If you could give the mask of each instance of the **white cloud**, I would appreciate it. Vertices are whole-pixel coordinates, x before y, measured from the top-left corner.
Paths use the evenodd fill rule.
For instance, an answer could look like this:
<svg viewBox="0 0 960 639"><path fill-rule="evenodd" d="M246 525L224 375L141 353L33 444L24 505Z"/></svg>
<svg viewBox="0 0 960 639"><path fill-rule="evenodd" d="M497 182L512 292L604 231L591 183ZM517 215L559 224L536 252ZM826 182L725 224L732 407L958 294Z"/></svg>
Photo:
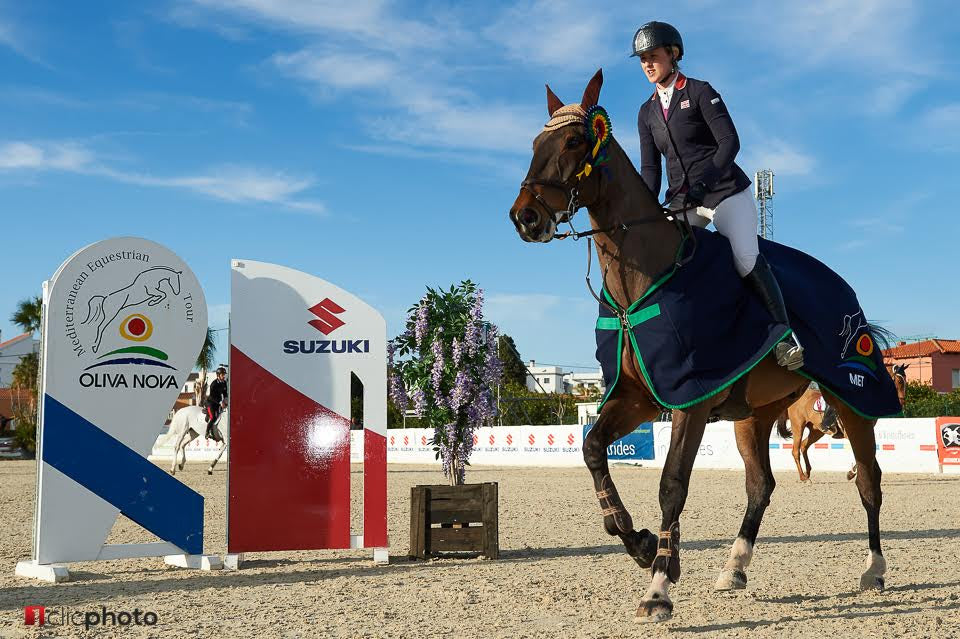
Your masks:
<svg viewBox="0 0 960 639"><path fill-rule="evenodd" d="M197 21L202 19L188 9L213 11L231 15L237 19L268 27L273 27L300 33L330 33L363 41L367 47L384 51L414 48L434 48L447 41L451 34L448 30L419 21L404 19L388 11L389 3L384 0L352 0L348 3L337 0L186 0L178 8Z"/></svg>
<svg viewBox="0 0 960 639"><path fill-rule="evenodd" d="M327 52L302 50L288 54L276 54L270 60L279 70L287 75L319 85L339 89L375 89L389 85L400 71L395 64L381 56L368 55L340 52Z"/></svg>
<svg viewBox="0 0 960 639"><path fill-rule="evenodd" d="M914 139L915 143L926 149L945 152L960 151L960 101L932 108L921 116L919 122L920 126L918 133Z"/></svg>
<svg viewBox="0 0 960 639"><path fill-rule="evenodd" d="M783 140L775 138L759 138L761 143L749 149L742 164L751 174L755 169L768 168L773 169L775 174L779 176L806 176L812 173L816 164L815 158Z"/></svg>
<svg viewBox="0 0 960 639"><path fill-rule="evenodd" d="M791 65L827 67L842 72L854 66L866 71L888 74L898 71L909 71L913 74L932 74L930 43L921 38L908 37L918 24L918 6L914 3L901 0L813 0L806 2L780 3L760 3L752 5L735 19L745 18L750 30L750 37L765 43L790 61ZM924 59L923 68L917 68L917 59Z"/></svg>
<svg viewBox="0 0 960 639"><path fill-rule="evenodd" d="M292 176L283 172L240 166L219 166L194 175L158 176L117 169L104 164L93 151L74 142L32 142L16 141L0 144L0 171L61 171L102 177L129 184L186 190L224 201L241 204L277 204L287 208L315 213L325 213L324 204L299 197L314 185L313 178Z"/></svg>
<svg viewBox="0 0 960 639"><path fill-rule="evenodd" d="M75 143L69 142L55 142L33 143L16 141L0 144L0 170L58 170L80 172L89 169L93 162L94 156L90 151Z"/></svg>
<svg viewBox="0 0 960 639"><path fill-rule="evenodd" d="M526 0L504 11L496 21L484 30L484 35L504 49L508 56L523 63L567 70L595 70L598 61L613 56L611 13L607 11L598 11L596 5L568 0Z"/></svg>

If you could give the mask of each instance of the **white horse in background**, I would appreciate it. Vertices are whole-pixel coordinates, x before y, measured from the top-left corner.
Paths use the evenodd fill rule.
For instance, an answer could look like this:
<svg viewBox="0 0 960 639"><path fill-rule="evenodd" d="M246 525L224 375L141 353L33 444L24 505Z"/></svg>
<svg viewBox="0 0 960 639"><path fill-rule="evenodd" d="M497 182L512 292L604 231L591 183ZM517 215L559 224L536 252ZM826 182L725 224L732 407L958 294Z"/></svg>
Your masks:
<svg viewBox="0 0 960 639"><path fill-rule="evenodd" d="M204 436L206 432L206 412L204 408L199 406L186 406L176 412L171 422L166 441L174 441L174 453L170 473L174 476L177 469L183 470L186 459L185 447L196 438ZM226 450L229 419L229 408L224 408L218 418L212 425L212 439L220 445L220 452L210 465L207 471L212 476L214 468Z"/></svg>

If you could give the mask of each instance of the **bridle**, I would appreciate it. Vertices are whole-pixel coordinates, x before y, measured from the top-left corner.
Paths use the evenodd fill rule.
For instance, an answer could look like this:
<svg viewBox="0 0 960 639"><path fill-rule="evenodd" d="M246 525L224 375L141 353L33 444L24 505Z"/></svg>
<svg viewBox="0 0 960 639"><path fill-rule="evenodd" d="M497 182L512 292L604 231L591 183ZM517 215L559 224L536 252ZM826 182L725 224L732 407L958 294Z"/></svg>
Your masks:
<svg viewBox="0 0 960 639"><path fill-rule="evenodd" d="M609 234L618 231L623 231L625 237L632 227L668 220L672 221L679 231L682 238L691 238L692 249L686 257L678 256L675 265L678 269L693 259L696 248L696 238L686 212L697 209L699 205L686 205L677 209L670 208L673 199L659 206L658 215L626 222L620 221L608 227L578 232L573 225L573 218L584 205L580 203L578 186L582 178L590 175L594 168L590 163L593 155L589 149L580 162L574 175L576 182L571 184L572 177L566 181L540 178L527 178L521 182L521 189L530 193L534 199L545 210L556 229L564 222L570 227L570 231L560 234L554 233L553 239L565 239L569 236L576 241L583 237L587 237L587 267L585 277L587 288L595 300L619 317L625 328L629 325L625 309L616 308L605 301L594 291L590 278L592 260L591 247L591 236L603 233ZM564 193L568 203L566 209L554 209L534 186L540 186L557 189ZM605 285L609 263L604 267L602 278ZM597 171L599 180L604 173L605 168Z"/></svg>

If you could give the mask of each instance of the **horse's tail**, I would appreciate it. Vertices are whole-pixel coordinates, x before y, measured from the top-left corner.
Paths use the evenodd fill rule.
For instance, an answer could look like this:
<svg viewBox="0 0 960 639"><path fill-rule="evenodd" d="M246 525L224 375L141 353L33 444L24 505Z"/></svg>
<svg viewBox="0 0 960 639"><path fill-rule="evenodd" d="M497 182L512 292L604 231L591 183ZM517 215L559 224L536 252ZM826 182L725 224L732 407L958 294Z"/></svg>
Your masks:
<svg viewBox="0 0 960 639"><path fill-rule="evenodd" d="M81 324L87 324L90 320L97 321L103 314L103 307L106 297L102 295L93 295L88 301L88 314L86 318ZM94 300L100 300L94 305Z"/></svg>
<svg viewBox="0 0 960 639"><path fill-rule="evenodd" d="M776 421L776 428L779 436L785 439L789 439L792 438L792 431L787 425L787 412L785 409L778 417Z"/></svg>
<svg viewBox="0 0 960 639"><path fill-rule="evenodd" d="M868 322L868 332L880 348L882 351L889 348L896 344L897 336L891 331L877 324L871 323Z"/></svg>

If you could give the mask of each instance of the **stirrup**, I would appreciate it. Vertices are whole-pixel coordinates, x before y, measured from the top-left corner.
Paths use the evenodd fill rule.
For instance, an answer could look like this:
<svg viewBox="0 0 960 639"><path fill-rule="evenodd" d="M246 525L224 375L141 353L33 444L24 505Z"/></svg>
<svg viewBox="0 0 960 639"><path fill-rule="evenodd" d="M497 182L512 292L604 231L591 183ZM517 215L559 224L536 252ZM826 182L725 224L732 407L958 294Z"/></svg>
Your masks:
<svg viewBox="0 0 960 639"><path fill-rule="evenodd" d="M775 354L778 364L792 371L801 368L804 364L804 350L797 338L795 333L791 333L792 344L783 341L778 343L775 349Z"/></svg>

